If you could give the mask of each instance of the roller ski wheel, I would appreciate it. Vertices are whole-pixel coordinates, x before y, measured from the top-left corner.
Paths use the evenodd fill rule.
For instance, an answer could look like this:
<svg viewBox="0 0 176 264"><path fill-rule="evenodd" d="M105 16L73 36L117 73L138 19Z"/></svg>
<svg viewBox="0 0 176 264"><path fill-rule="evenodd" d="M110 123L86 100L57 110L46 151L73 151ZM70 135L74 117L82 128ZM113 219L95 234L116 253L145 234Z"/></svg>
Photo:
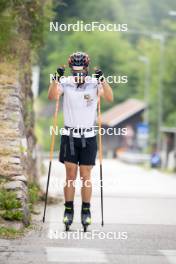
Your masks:
<svg viewBox="0 0 176 264"><path fill-rule="evenodd" d="M70 225L65 224L65 230L67 233L70 229Z"/></svg>
<svg viewBox="0 0 176 264"><path fill-rule="evenodd" d="M88 225L83 225L83 231L85 232L89 231L86 229L88 229Z"/></svg>
<svg viewBox="0 0 176 264"><path fill-rule="evenodd" d="M91 216L90 209L88 208L83 208L81 214L81 220L84 232L87 232L88 227L91 223Z"/></svg>
<svg viewBox="0 0 176 264"><path fill-rule="evenodd" d="M69 231L70 229L70 227L73 221L74 212L72 208L66 208L64 213L64 217L63 222L65 226L65 231Z"/></svg>

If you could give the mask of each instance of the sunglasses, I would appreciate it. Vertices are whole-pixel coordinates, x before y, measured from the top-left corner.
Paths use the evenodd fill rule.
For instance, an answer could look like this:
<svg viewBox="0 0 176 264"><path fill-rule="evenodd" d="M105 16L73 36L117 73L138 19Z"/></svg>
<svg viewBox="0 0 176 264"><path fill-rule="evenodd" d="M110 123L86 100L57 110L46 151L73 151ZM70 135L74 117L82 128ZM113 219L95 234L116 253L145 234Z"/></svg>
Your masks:
<svg viewBox="0 0 176 264"><path fill-rule="evenodd" d="M73 72L72 74L73 76L78 77L87 76L87 72Z"/></svg>

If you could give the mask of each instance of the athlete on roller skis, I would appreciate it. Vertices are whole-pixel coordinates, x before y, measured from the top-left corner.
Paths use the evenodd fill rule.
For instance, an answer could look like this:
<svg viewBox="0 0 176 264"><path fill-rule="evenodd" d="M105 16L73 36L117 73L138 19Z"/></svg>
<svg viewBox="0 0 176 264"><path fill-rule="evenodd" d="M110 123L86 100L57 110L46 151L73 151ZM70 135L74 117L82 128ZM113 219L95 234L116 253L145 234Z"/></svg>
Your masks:
<svg viewBox="0 0 176 264"><path fill-rule="evenodd" d="M66 183L64 188L65 208L63 221L66 227L66 230L68 230L73 221L74 213L74 206L75 186L74 182L77 177L78 166L80 173L80 177L82 181L81 194L82 199L81 216L81 221L85 231L87 230L87 226L91 224L91 216L90 205L92 193L91 175L91 171L95 163L97 151L96 129L95 128L97 116L97 109L98 97L101 96L110 103L113 99L113 93L111 88L105 79L101 70L96 70L94 77L89 76L89 64L90 60L88 54L81 52L75 52L68 58L68 64L71 70L71 76L67 77L64 77L64 68L61 67L57 69L57 73L52 83L49 87L48 96L49 100L57 99L61 96L63 96L63 104L64 126L62 130L61 142L59 158L60 162L64 163L66 172Z"/></svg>

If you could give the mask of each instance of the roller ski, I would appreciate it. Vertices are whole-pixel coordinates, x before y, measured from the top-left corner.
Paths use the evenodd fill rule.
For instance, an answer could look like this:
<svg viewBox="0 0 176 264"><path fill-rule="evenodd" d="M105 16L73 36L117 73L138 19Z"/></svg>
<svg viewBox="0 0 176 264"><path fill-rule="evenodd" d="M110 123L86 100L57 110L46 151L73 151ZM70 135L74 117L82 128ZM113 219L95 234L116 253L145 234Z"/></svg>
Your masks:
<svg viewBox="0 0 176 264"><path fill-rule="evenodd" d="M67 204L66 202L65 206L64 217L63 222L65 226L65 231L69 231L70 229L70 227L73 221L74 213L73 204Z"/></svg>
<svg viewBox="0 0 176 264"><path fill-rule="evenodd" d="M83 203L81 213L81 220L84 232L88 232L87 231L88 226L91 224L91 219L90 204L88 203Z"/></svg>

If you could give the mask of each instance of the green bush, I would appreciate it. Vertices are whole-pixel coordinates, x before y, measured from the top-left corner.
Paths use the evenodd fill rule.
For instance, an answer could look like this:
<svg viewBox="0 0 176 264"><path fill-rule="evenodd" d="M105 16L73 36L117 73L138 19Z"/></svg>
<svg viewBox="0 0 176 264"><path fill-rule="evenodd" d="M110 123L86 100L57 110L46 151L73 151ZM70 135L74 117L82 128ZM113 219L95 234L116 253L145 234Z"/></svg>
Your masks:
<svg viewBox="0 0 176 264"><path fill-rule="evenodd" d="M39 201L39 197L40 199L39 195L40 187L35 183L29 183L28 190L29 198L29 202L32 204L37 203L35 202Z"/></svg>
<svg viewBox="0 0 176 264"><path fill-rule="evenodd" d="M40 117L38 118L36 124L35 129L35 133L37 137L38 142L42 147L44 151L49 151L50 149L51 139L50 130L50 126L53 126L53 115L52 113L51 117L44 117L46 116ZM63 119L63 114L64 113L60 112L58 114L58 124L57 122L58 129L58 133L61 128L62 128L64 124ZM55 138L55 151L58 151L60 146L60 135L56 135Z"/></svg>
<svg viewBox="0 0 176 264"><path fill-rule="evenodd" d="M24 216L22 211L16 210L7 210L1 214L2 217L7 220L12 220L10 221L16 220L20 221L22 220Z"/></svg>
<svg viewBox="0 0 176 264"><path fill-rule="evenodd" d="M22 220L23 218L23 213L19 210L16 209L18 209L22 207L21 202L17 199L16 194L14 191L10 191L3 189L0 192L0 203L1 217L7 220L12 220L10 221L17 220ZM14 210L15 208L16 210Z"/></svg>
<svg viewBox="0 0 176 264"><path fill-rule="evenodd" d="M0 193L0 209L4 209L8 210L13 209L21 208L21 202L17 199L16 194L15 192L11 191L4 190L2 189Z"/></svg>
<svg viewBox="0 0 176 264"><path fill-rule="evenodd" d="M40 200L40 188L36 183L32 182L33 183L29 183L28 186L28 187L29 203L28 203L31 214L32 213L38 214L38 212L35 212L33 206L34 204Z"/></svg>
<svg viewBox="0 0 176 264"><path fill-rule="evenodd" d="M0 227L0 237L7 238L15 238L20 236L24 234L24 230L17 230L14 228L4 227Z"/></svg>

